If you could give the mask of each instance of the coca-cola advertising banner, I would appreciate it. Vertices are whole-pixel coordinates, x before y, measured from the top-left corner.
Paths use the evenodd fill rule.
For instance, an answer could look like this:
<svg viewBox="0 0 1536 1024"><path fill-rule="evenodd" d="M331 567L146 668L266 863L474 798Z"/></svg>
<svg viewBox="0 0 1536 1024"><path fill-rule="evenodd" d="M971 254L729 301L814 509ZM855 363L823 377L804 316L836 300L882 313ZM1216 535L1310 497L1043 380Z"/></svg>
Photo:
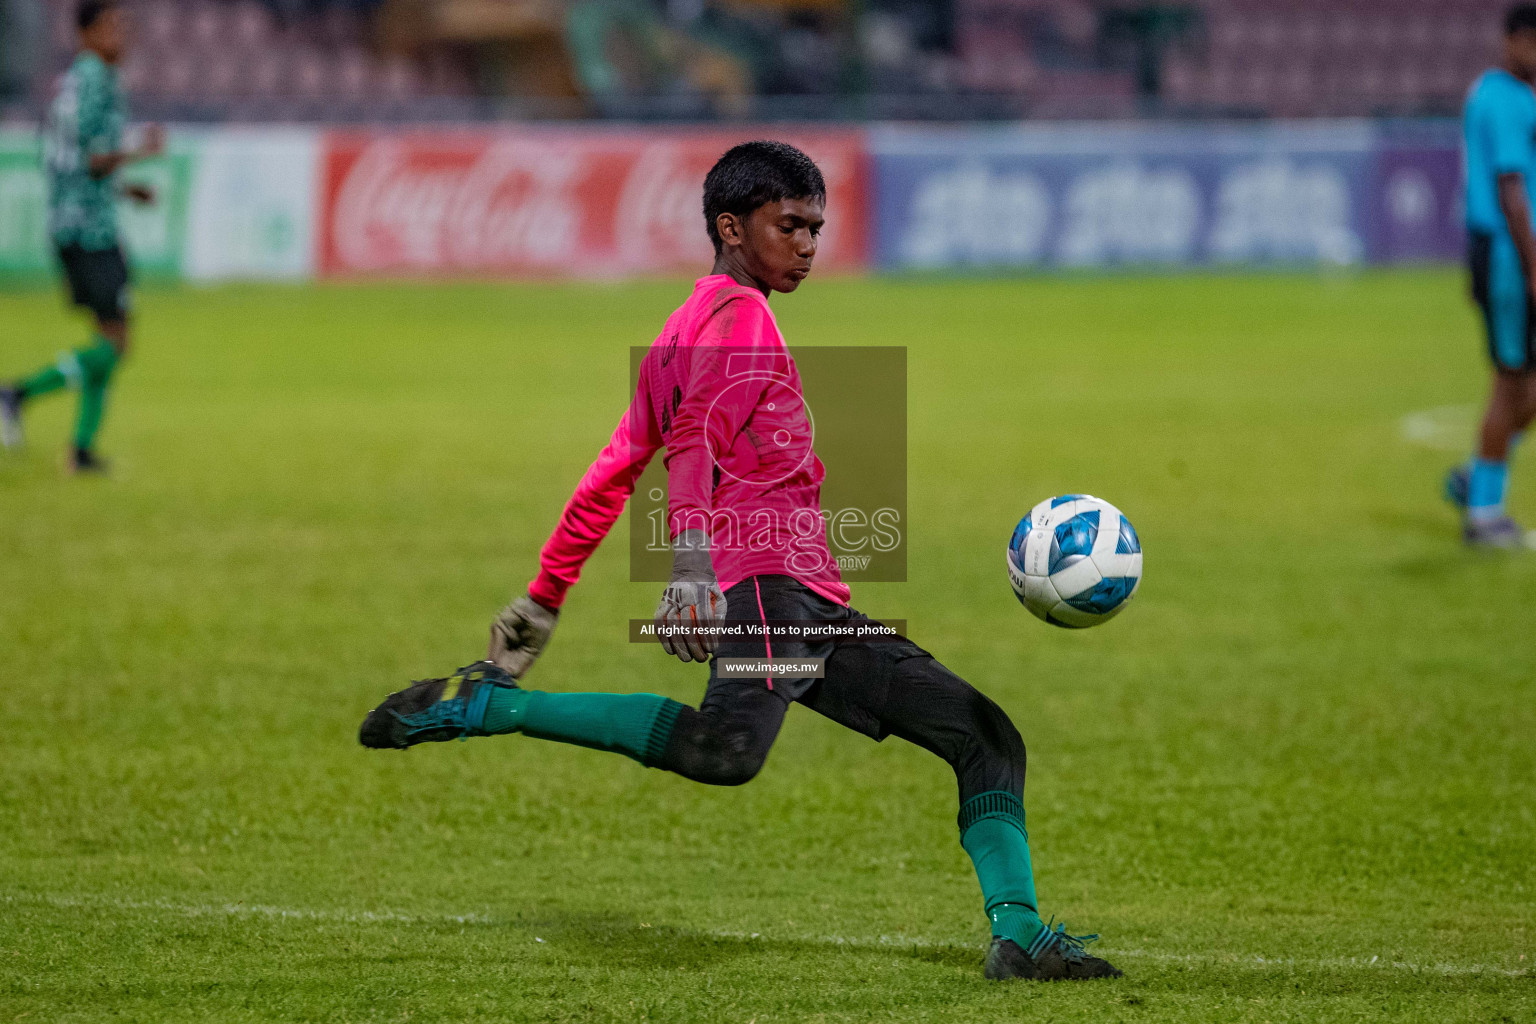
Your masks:
<svg viewBox="0 0 1536 1024"><path fill-rule="evenodd" d="M713 258L702 215L702 181L711 164L730 146L765 133L730 131L642 131L516 128L496 131L438 131L328 134L321 181L318 269L327 276L505 274L602 276L703 271ZM768 134L802 147L821 167L828 186L827 224L816 263L829 269L858 270L867 263L866 145L861 131L796 130Z"/></svg>

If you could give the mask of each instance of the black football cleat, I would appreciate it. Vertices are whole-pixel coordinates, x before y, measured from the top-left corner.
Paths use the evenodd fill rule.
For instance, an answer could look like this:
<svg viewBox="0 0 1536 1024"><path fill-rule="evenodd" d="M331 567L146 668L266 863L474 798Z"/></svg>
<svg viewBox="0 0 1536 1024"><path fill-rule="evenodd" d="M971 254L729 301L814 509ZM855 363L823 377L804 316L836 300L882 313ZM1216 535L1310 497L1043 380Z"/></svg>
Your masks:
<svg viewBox="0 0 1536 1024"><path fill-rule="evenodd" d="M1086 980L1121 977L1124 973L1105 960L1086 954L1084 947L1097 939L1097 935L1077 937L1065 934L1065 925L1058 925L1054 931L1048 927L1025 948L1006 938L994 937L984 966L984 976L990 980L1028 979L1041 981Z"/></svg>
<svg viewBox="0 0 1536 1024"><path fill-rule="evenodd" d="M79 476L106 476L110 469L110 463L102 459L89 449L76 448L72 450L69 459L69 470L71 474Z"/></svg>
<svg viewBox="0 0 1536 1024"><path fill-rule="evenodd" d="M1532 537L1507 515L1496 519L1485 521L1475 520L1469 517L1463 523L1463 540L1469 548L1491 550L1517 550L1532 547Z"/></svg>
<svg viewBox="0 0 1536 1024"><path fill-rule="evenodd" d="M10 449L23 447L24 441L24 433L22 425L21 410L23 399L22 393L17 386L0 386L0 446Z"/></svg>
<svg viewBox="0 0 1536 1024"><path fill-rule="evenodd" d="M359 740L363 746L378 749L402 749L424 742L438 742L487 735L481 728L489 699L495 688L518 688L511 676L490 661L481 661L461 669L449 677L419 681L390 695L382 704L367 715L360 729Z"/></svg>

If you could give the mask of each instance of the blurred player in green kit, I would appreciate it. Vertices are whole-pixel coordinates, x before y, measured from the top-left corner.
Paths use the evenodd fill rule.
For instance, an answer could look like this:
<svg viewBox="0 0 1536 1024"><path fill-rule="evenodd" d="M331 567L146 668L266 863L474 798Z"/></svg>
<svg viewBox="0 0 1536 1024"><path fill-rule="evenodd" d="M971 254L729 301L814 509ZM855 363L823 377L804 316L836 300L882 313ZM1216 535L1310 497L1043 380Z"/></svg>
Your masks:
<svg viewBox="0 0 1536 1024"><path fill-rule="evenodd" d="M69 69L62 75L44 126L43 149L49 192L49 230L74 303L94 316L94 332L89 344L62 354L56 363L0 387L0 439L7 448L22 444L22 409L36 398L69 387L79 391L79 405L69 464L75 473L100 473L105 467L94 447L114 372L129 350L129 270L118 239L115 202L119 193L138 203L153 203L155 194L146 185L116 185L116 171L133 161L158 155L163 150L163 133L156 125L147 129L139 148L124 150L122 140L127 111L115 70L127 42L127 18L114 0L82 0L77 10L80 50Z"/></svg>

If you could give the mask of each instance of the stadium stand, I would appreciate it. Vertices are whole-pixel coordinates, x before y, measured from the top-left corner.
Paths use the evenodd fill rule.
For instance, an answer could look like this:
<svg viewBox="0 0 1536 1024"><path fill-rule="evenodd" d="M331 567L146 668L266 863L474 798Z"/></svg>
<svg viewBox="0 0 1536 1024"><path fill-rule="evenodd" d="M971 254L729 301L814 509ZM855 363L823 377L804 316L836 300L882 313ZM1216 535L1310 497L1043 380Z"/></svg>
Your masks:
<svg viewBox="0 0 1536 1024"><path fill-rule="evenodd" d="M123 73L141 116L175 121L328 122L476 120L498 117L706 118L717 116L960 118L1187 116L1266 117L1442 115L1455 112L1468 82L1496 56L1502 0L866 0L856 5L845 0L126 0L136 16L138 41ZM52 48L21 93L34 112L73 43L72 0L0 0L15 18L46 1Z"/></svg>
<svg viewBox="0 0 1536 1024"><path fill-rule="evenodd" d="M1163 98L1169 106L1198 113L1312 116L1454 114L1470 81L1497 58L1504 0L1227 0L1204 4L1205 27L1200 45L1169 56Z"/></svg>
<svg viewBox="0 0 1536 1024"><path fill-rule="evenodd" d="M1029 114L1051 115L1064 104L1080 115L1142 112L1210 116L1362 116L1454 113L1470 80L1496 57L1504 0L1215 0L1185 5L1076 3L1059 0L967 0L961 4L960 56L967 86L978 91L1017 92L1027 97ZM1125 15L1140 15L1140 26Z"/></svg>
<svg viewBox="0 0 1536 1024"><path fill-rule="evenodd" d="M135 42L121 71L137 115L156 120L281 122L288 121L398 120L470 114L464 101L476 92L464 63L445 50L425 48L418 52L391 52L378 45L378 14L364 6L338 3L306 7L248 0L126 0L133 14ZM50 0L50 41L55 59L46 70L55 73L75 47L71 0ZM46 76L34 90L40 100L47 90Z"/></svg>

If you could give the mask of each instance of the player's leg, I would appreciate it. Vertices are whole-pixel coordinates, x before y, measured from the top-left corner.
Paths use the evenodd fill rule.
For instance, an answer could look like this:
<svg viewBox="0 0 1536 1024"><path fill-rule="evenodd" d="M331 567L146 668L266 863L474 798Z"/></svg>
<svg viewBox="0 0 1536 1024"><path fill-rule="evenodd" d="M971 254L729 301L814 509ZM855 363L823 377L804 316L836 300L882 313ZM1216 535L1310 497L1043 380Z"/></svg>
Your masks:
<svg viewBox="0 0 1536 1024"><path fill-rule="evenodd" d="M1471 500L1471 481L1476 464L1483 458L1482 453L1484 449L1482 438L1489 414L1497 403L1497 399L1490 393L1489 405L1485 410L1485 419L1479 423L1478 443L1473 452L1465 461L1448 471L1444 484L1444 495L1464 516ZM1526 427L1523 426L1508 437L1504 447L1505 453L1501 462L1508 466L1523 439ZM1532 416L1522 415L1518 420L1524 424L1530 424ZM1495 387L1497 383L1497 374L1495 374Z"/></svg>
<svg viewBox="0 0 1536 1024"><path fill-rule="evenodd" d="M404 748L421 743L522 732L541 738L621 753L645 763L659 756L682 706L659 695L640 693L553 693L519 688L515 680L491 662L477 662L445 678L424 680L391 695L365 718L358 737L363 745L376 748Z"/></svg>
<svg viewBox="0 0 1536 1024"><path fill-rule="evenodd" d="M425 680L392 695L366 718L359 734L361 744L375 748L405 748L420 743L513 733L623 754L647 766L669 770L706 785L742 785L757 775L782 725L788 703L758 682L731 679L712 684L698 710L656 694L587 692L557 693L524 689L490 662L473 664L445 679Z"/></svg>
<svg viewBox="0 0 1536 1024"><path fill-rule="evenodd" d="M1514 449L1533 422L1536 422L1536 358L1532 362L1533 369L1521 376L1520 387L1520 409L1517 432L1510 438L1508 455L1512 456Z"/></svg>
<svg viewBox="0 0 1536 1024"><path fill-rule="evenodd" d="M128 355L130 344L129 317L129 279L126 261L120 248L87 253L88 304L96 319L96 337L92 346L80 352L80 399L73 441L72 466L76 472L100 472L106 467L95 453L95 441L102 422L109 388L118 365Z"/></svg>
<svg viewBox="0 0 1536 1024"><path fill-rule="evenodd" d="M1468 468L1466 503L1464 511L1464 537L1470 545L1488 547L1515 547L1524 543L1524 532L1507 513L1506 504L1509 480L1509 459L1515 440L1531 420L1531 374L1499 369L1494 372L1488 405L1480 428L1478 449Z"/></svg>
<svg viewBox="0 0 1536 1024"><path fill-rule="evenodd" d="M1468 467L1464 516L1464 538L1474 546L1511 547L1524 543L1524 532L1507 516L1505 504L1508 482L1508 462L1513 442L1528 422L1525 379L1532 370L1531 331L1536 326L1525 281L1512 245L1503 240L1492 240L1484 244L1486 269L1478 273L1478 254L1474 252L1474 295L1483 311L1493 375L1488 405L1480 428L1477 453Z"/></svg>
<svg viewBox="0 0 1536 1024"><path fill-rule="evenodd" d="M670 771L703 784L729 786L745 784L758 774L781 728L788 704L757 681L718 679L712 676L705 698L697 709L653 694L557 693L500 688L491 699L481 728L488 734L520 733L532 737L622 753L647 766Z"/></svg>
<svg viewBox="0 0 1536 1024"><path fill-rule="evenodd" d="M10 382L0 389L0 441L8 448L18 447L23 443L22 410L25 403L63 389L68 386L75 373L74 352L62 353L56 362ZM84 285L77 259L84 252L79 247L70 245L57 248L56 254L72 303L78 306L84 303Z"/></svg>
<svg viewBox="0 0 1536 1024"><path fill-rule="evenodd" d="M828 662L826 680L801 701L814 710L878 739L894 734L937 755L952 767L959 786L961 842L975 865L994 933L1028 946L1045 927L1039 916L1022 803L1027 754L1016 728L996 704L913 644L844 644Z"/></svg>
<svg viewBox="0 0 1536 1024"><path fill-rule="evenodd" d="M1524 413L1525 399L1524 374L1498 369L1493 372L1488 402L1479 428L1478 443L1475 459L1493 463L1505 463L1509 457L1512 439L1519 430ZM1469 500L1469 507L1477 507L1476 500Z"/></svg>
<svg viewBox="0 0 1536 1024"><path fill-rule="evenodd" d="M801 700L809 707L878 740L893 734L932 752L951 766L958 782L960 842L974 864L994 938L985 970L991 978L1090 978L1116 976L1120 973L1104 960L1084 954L1080 940L1049 929L1040 917L1022 801L1027 754L1020 734L1000 707L916 645L907 642L841 645L828 662L826 679Z"/></svg>
<svg viewBox="0 0 1536 1024"><path fill-rule="evenodd" d="M707 785L740 785L755 777L779 732L791 695L770 689L762 680L721 679L713 663L705 698L697 709L655 694L555 693L523 689L493 665L482 661L444 680L425 680L391 696L365 719L359 738L364 745L378 748L405 747L424 742L513 733L625 754L647 766L666 769ZM727 623L758 620L761 613L755 599L755 580L736 585L727 595ZM741 640L721 643L718 654L725 657L764 657L764 643Z"/></svg>
<svg viewBox="0 0 1536 1024"><path fill-rule="evenodd" d="M1505 512L1514 452L1536 416L1536 357L1525 362L1526 369L1519 373L1496 372L1488 409L1480 430L1478 453L1468 465L1465 507L1470 525L1478 527L1479 543L1500 547L1532 546L1536 535L1528 534ZM1481 513L1482 521L1472 525L1471 520L1474 508Z"/></svg>
<svg viewBox="0 0 1536 1024"><path fill-rule="evenodd" d="M75 470L87 472L104 468L92 449L102 419L108 386L119 362L128 350L129 334L127 315L128 291L127 268L120 249L92 252L68 245L58 252L74 304L88 309L95 318L96 329L90 343L63 354L54 362L0 389L0 432L7 447L21 444L21 413L26 402L72 386L81 393L70 461Z"/></svg>
<svg viewBox="0 0 1536 1024"><path fill-rule="evenodd" d="M1470 297L1478 309L1490 351L1493 344L1493 314L1490 291L1493 237L1488 232L1469 231L1466 261L1467 265ZM1465 461L1451 468L1447 473L1443 487L1444 496L1464 517L1469 497L1471 469L1477 458L1475 451Z"/></svg>
<svg viewBox="0 0 1536 1024"><path fill-rule="evenodd" d="M5 447L19 447L23 440L22 413L24 405L37 398L68 387L75 387L81 395L71 453L72 465L77 470L88 471L102 466L93 453L93 444L101 422L109 382L126 346L127 326L125 322L99 323L91 344L61 354L57 361L0 390L0 427Z"/></svg>
<svg viewBox="0 0 1536 1024"><path fill-rule="evenodd" d="M719 680L712 677L710 687L698 709L680 705L678 717L660 757L652 765L708 785L736 786L748 782L759 773L780 730L789 703L765 687L762 680Z"/></svg>
<svg viewBox="0 0 1536 1024"><path fill-rule="evenodd" d="M128 350L128 324L126 320L98 320L97 324L97 341L92 347L76 352L76 361L80 371L79 382L80 395L71 454L72 469L78 473L102 472L107 466L95 453L95 442L103 419L108 392L115 370Z"/></svg>

